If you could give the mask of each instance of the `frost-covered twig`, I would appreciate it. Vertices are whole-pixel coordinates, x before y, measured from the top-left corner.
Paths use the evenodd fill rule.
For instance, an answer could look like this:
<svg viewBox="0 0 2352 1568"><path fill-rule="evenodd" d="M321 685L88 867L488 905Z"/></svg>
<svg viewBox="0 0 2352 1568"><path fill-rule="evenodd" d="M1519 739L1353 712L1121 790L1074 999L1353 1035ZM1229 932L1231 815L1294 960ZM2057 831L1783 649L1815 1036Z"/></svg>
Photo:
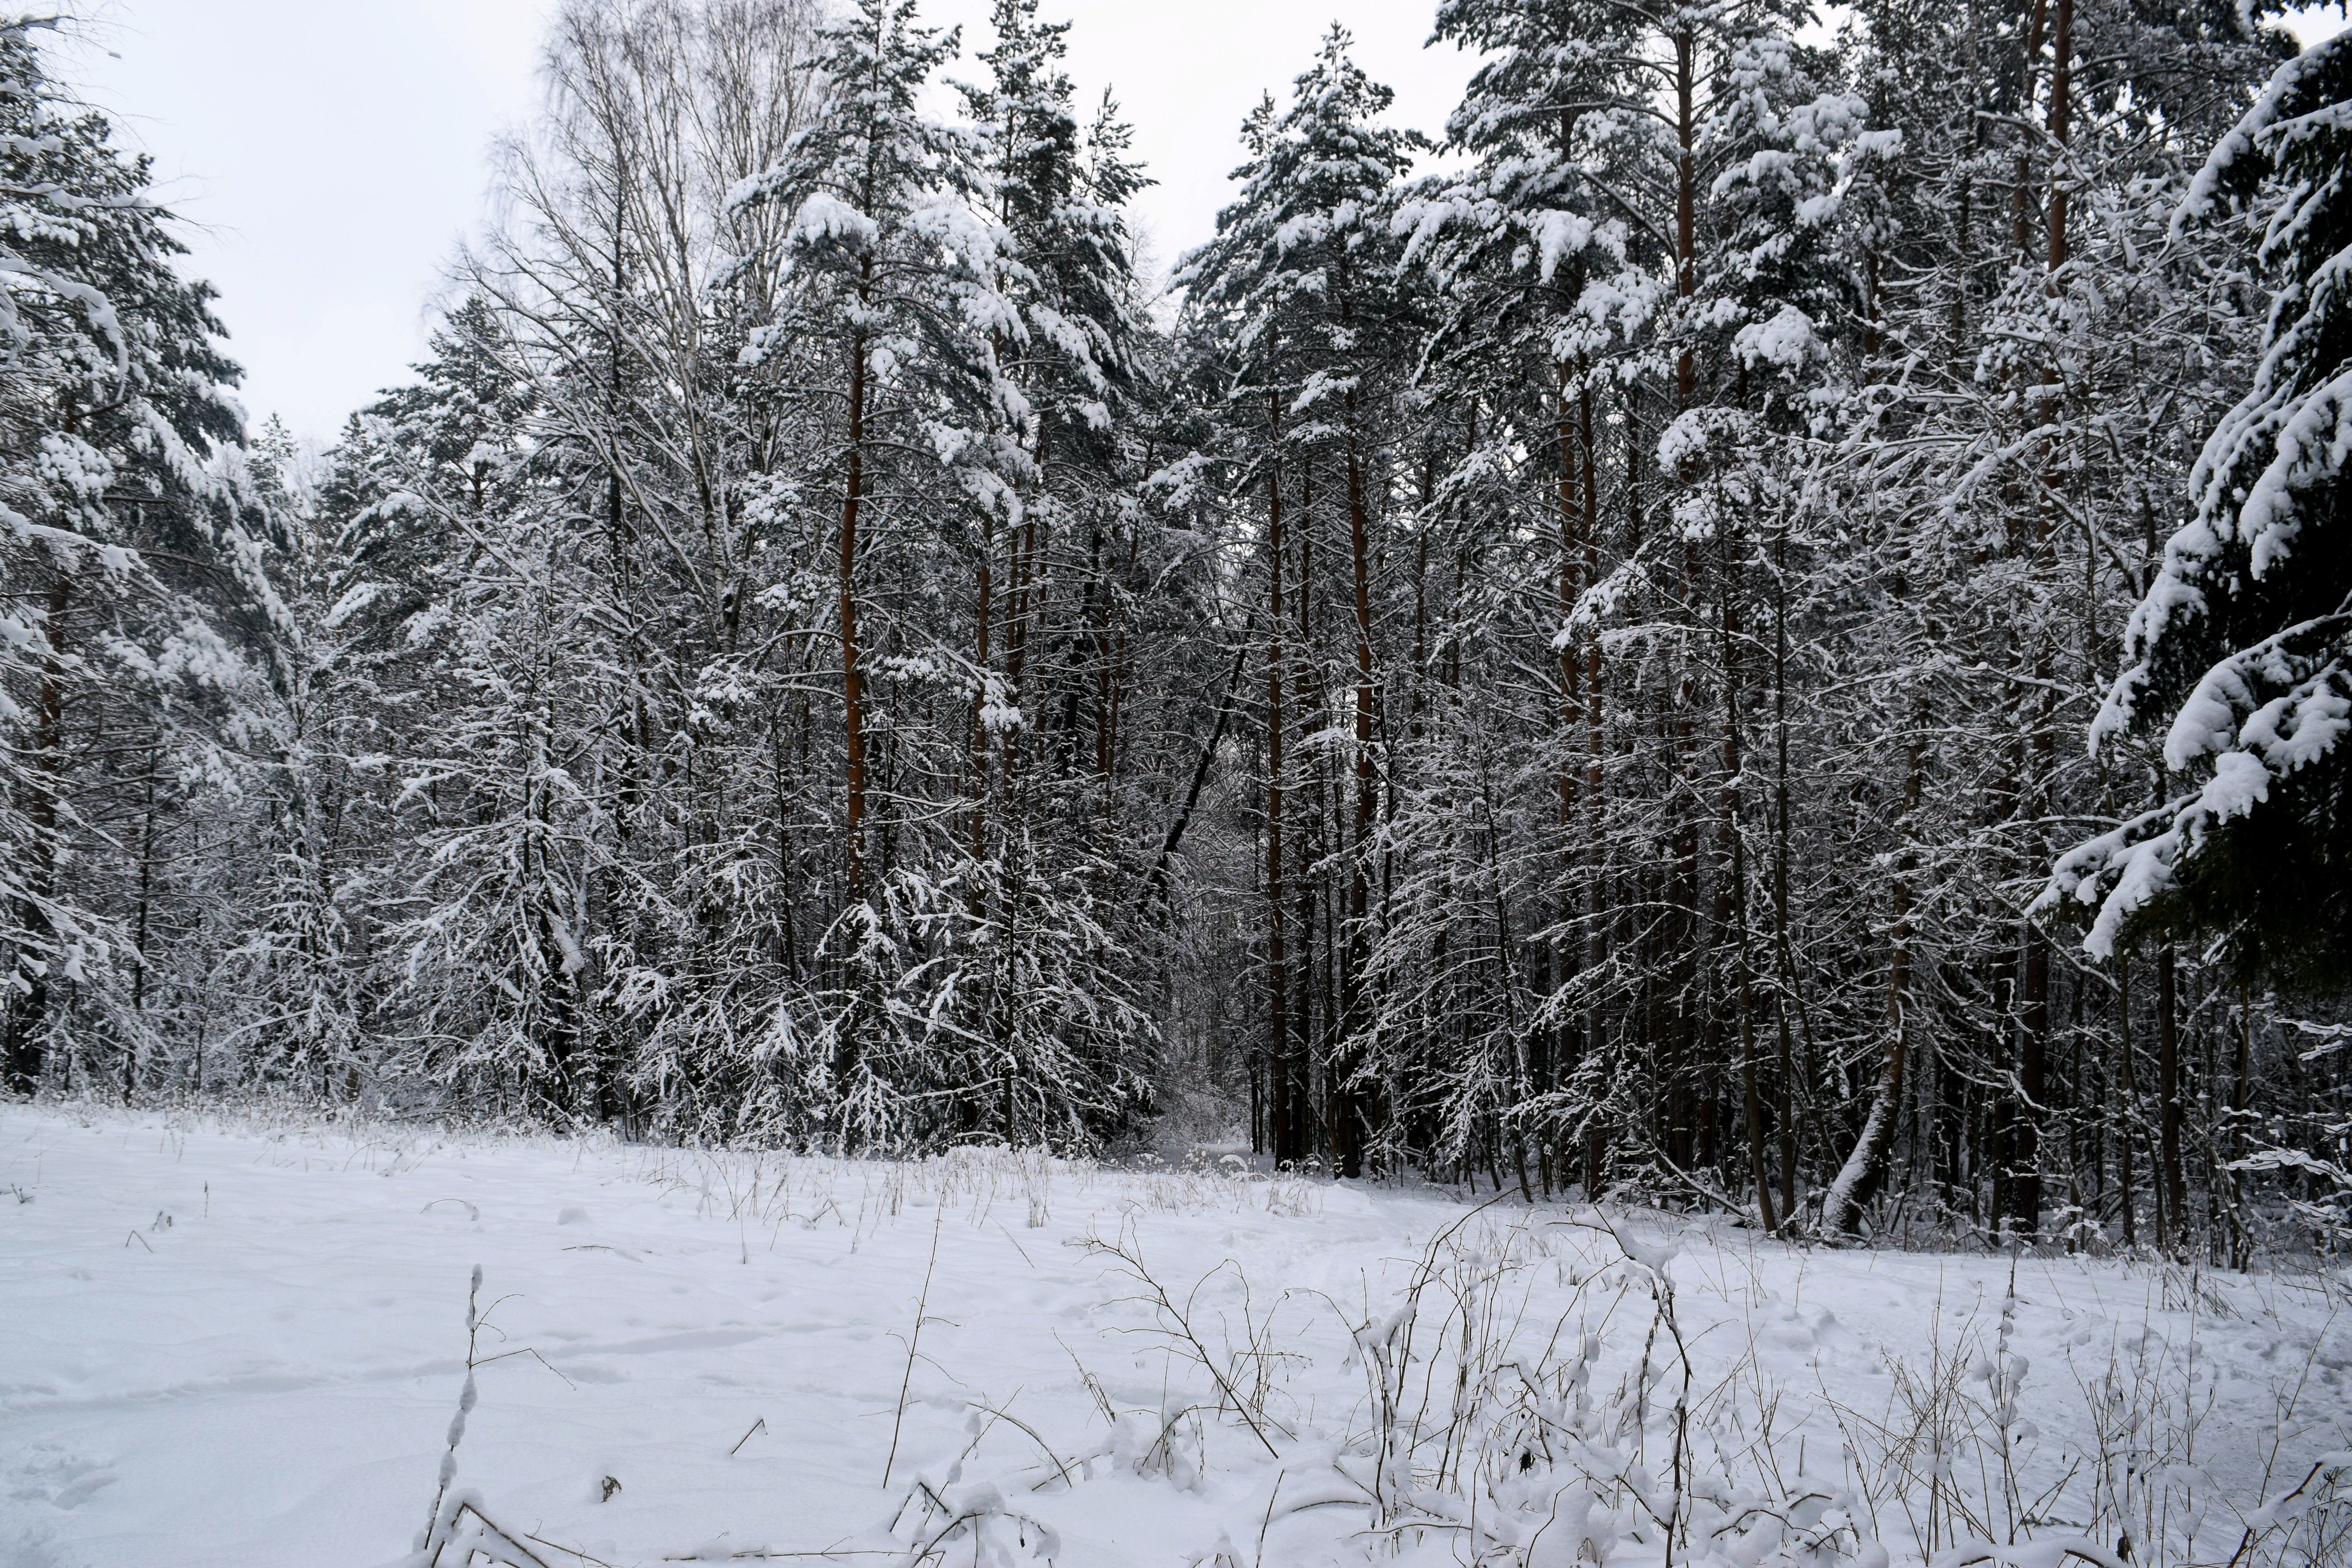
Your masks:
<svg viewBox="0 0 2352 1568"><path fill-rule="evenodd" d="M440 1462L436 1495L425 1531L418 1536L416 1551L423 1553L435 1545L434 1533L442 1528L444 1505L457 1472L457 1456L466 1430L467 1419L478 1400L476 1372L479 1325L478 1294L483 1279L483 1269L478 1262L471 1270L466 1321L467 1342L466 1374L457 1408L447 1431L445 1452Z"/></svg>
<svg viewBox="0 0 2352 1568"><path fill-rule="evenodd" d="M940 1233L944 1216L944 1198L935 1213L935 1223L929 1255L914 1323L907 1344L907 1355L894 1415L892 1437L882 1483L884 1489L888 1488L900 1440L903 1422L922 1329L927 1319L928 1299L936 1266Z"/></svg>

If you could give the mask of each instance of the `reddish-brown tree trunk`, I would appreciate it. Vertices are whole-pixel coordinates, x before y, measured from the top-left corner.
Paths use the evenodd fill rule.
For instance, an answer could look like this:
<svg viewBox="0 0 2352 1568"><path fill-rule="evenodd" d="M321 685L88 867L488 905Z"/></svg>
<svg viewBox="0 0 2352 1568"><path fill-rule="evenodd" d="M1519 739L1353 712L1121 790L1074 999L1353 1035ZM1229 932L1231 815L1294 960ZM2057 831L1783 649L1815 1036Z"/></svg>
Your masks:
<svg viewBox="0 0 2352 1568"><path fill-rule="evenodd" d="M2050 138L2056 150L2052 162L2048 206L2048 266L2053 278L2068 261L2068 194L2065 163L2071 131L2071 42L2074 0L2055 0L2053 37L2053 79L2047 124Z"/></svg>

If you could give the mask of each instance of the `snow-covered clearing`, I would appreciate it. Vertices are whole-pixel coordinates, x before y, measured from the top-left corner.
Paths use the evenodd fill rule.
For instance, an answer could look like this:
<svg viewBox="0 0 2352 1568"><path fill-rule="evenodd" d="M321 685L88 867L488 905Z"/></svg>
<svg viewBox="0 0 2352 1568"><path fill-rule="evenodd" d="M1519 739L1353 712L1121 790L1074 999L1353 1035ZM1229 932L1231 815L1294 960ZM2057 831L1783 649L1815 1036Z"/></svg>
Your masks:
<svg viewBox="0 0 2352 1568"><path fill-rule="evenodd" d="M441 1562L638 1564L688 1558L1241 1567L1372 1562L1506 1563L1985 1561L1968 1538L2032 1536L2017 1563L2055 1563L2062 1539L2099 1563L2129 1528L2135 1562L2228 1562L2247 1540L2244 1514L2352 1442L2352 1341L2340 1279L2223 1277L2051 1258L2010 1259L1801 1249L1662 1216L1471 1205L1443 1194L1199 1172L1124 1173L984 1150L906 1165L380 1131L254 1126L16 1108L0 1116L0 1563L67 1568L266 1568L402 1562L427 1523L467 1367L468 1277L482 1269L476 1386L435 1547ZM2242 1561L2296 1562L2345 1518L2324 1478L2268 1516Z"/></svg>

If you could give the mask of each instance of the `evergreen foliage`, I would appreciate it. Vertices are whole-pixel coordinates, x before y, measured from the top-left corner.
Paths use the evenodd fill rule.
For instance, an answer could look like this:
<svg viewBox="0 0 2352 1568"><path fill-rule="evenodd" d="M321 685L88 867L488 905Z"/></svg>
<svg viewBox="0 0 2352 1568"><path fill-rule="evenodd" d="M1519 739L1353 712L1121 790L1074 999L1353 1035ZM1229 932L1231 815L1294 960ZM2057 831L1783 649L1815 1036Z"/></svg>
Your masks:
<svg viewBox="0 0 2352 1568"><path fill-rule="evenodd" d="M2281 66L2247 114L2221 138L2184 195L2173 233L2254 212L2263 223L2254 262L2276 280L2251 388L2218 422L2187 481L2192 519L2166 542L2162 562L2125 633L2126 668L2094 724L2094 741L2161 726L2167 802L2064 858L2058 886L2100 906L2092 949L2110 952L2124 925L2170 922L2222 933L2235 967L2266 980L2341 984L2352 975L2352 751L2340 746L2352 723L2352 488L2345 471L2347 372L2352 368L2352 143L2342 122L2352 96L2352 46L2339 36Z"/></svg>

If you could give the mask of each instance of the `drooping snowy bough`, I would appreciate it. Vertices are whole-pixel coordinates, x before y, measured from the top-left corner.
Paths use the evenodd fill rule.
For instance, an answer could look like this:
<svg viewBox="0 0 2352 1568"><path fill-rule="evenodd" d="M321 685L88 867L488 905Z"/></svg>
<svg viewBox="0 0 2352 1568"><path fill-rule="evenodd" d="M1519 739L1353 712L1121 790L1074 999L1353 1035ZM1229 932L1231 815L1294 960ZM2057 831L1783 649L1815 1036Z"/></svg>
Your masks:
<svg viewBox="0 0 2352 1568"><path fill-rule="evenodd" d="M2253 384L2212 432L2190 477L2191 517L2167 542L2162 563L2126 628L2124 668L2090 731L2095 752L2131 733L2161 732L2162 803L2074 848L2057 862L2042 907L2070 898L2097 908L2084 945L2103 959L2134 922L2182 921L2227 931L2240 963L2285 975L2342 964L2352 923L2352 854L2346 836L2352 716L2352 530L2345 467L2352 453L2352 39L2337 37L2282 65L2242 121L2218 143L2173 218L2172 232L2232 216L2265 222L2257 259L2278 281Z"/></svg>

